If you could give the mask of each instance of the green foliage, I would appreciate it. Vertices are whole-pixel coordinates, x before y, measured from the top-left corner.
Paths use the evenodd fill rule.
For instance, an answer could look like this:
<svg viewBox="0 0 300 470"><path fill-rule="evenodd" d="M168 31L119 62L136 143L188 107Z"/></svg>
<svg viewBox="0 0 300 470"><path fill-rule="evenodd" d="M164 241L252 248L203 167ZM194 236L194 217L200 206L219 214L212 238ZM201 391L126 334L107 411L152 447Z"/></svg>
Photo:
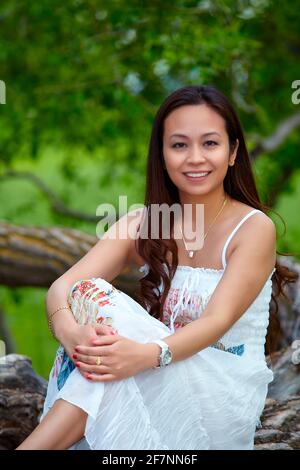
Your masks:
<svg viewBox="0 0 300 470"><path fill-rule="evenodd" d="M1 286L0 293L1 306L6 314L6 322L15 343L15 352L29 357L32 361L32 366L37 373L48 379L49 373L52 366L54 355L59 343L52 337L48 329L45 317L44 302L44 298L46 293L46 289L28 288L19 288L11 289Z"/></svg>
<svg viewBox="0 0 300 470"><path fill-rule="evenodd" d="M279 199L275 209L280 215L282 215L286 224L286 231L280 221L272 216L273 221L278 224L278 240L277 247L279 251L292 253L294 257L300 261L300 229L299 218L300 196L300 170L293 175L291 180L289 192L283 193Z"/></svg>
<svg viewBox="0 0 300 470"><path fill-rule="evenodd" d="M148 3L122 0L107 2L103 6L95 0L46 0L38 2L2 0L0 10L0 48L1 78L7 83L7 104L0 114L1 139L0 148L2 159L9 162L21 151L32 159L44 144L54 143L81 146L91 150L100 145L113 151L118 141L130 142L124 161L130 161L130 155L139 144L147 142L154 113L164 97L176 87L187 84L214 83L231 96L237 107L248 134L268 135L282 118L296 111L291 101L291 83L298 77L299 25L300 10L295 3L263 0L241 1L169 1ZM114 153L115 162L121 157Z"/></svg>

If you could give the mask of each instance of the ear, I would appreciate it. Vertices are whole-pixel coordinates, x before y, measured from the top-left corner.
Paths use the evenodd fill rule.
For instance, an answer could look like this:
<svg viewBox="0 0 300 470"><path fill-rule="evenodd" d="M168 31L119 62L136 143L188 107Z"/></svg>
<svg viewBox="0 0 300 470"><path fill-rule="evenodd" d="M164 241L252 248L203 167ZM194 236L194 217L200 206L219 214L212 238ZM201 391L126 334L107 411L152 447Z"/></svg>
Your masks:
<svg viewBox="0 0 300 470"><path fill-rule="evenodd" d="M240 140L236 139L236 143L233 151L230 157L229 164L231 166L233 166L235 162L236 157L238 148L239 146L239 141Z"/></svg>

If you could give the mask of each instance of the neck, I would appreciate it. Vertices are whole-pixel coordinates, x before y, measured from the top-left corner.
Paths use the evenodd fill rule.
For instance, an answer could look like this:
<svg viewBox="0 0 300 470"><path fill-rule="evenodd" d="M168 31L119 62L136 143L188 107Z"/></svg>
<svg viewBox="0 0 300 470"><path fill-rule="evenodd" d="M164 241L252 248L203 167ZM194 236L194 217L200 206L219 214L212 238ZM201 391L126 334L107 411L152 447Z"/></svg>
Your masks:
<svg viewBox="0 0 300 470"><path fill-rule="evenodd" d="M203 204L204 212L204 226L206 227L213 219L221 208L226 195L227 198L227 206L230 199L229 195L225 193L223 186L218 188L213 192L202 195L195 195L184 193L180 193L180 199L182 206L183 216L185 211L184 204L190 204L192 208L192 224L194 228L196 224L196 210L197 204Z"/></svg>

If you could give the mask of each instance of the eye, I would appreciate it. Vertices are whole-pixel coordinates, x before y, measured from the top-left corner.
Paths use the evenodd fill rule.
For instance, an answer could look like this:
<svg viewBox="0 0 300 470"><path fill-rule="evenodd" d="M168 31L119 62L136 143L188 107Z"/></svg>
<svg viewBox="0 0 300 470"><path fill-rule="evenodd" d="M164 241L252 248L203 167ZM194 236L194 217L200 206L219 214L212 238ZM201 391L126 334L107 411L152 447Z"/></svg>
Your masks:
<svg viewBox="0 0 300 470"><path fill-rule="evenodd" d="M181 142L177 142L171 146L173 147L171 148L183 148L181 146L183 145L187 145L185 143ZM181 145L179 146L181 147L176 147L177 145Z"/></svg>
<svg viewBox="0 0 300 470"><path fill-rule="evenodd" d="M209 144L206 146L210 147L214 147L212 146L218 145L218 143L214 141L210 140L208 141L206 141L205 144Z"/></svg>

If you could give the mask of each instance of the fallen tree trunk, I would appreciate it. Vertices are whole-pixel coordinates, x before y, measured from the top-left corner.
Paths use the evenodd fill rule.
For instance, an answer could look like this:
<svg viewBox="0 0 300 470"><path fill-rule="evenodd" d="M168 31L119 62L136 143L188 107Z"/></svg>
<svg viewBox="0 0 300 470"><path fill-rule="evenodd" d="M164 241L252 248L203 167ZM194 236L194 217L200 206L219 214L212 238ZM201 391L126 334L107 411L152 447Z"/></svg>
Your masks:
<svg viewBox="0 0 300 470"><path fill-rule="evenodd" d="M290 345L295 340L300 337L300 263L291 258L280 256L278 259L280 263L287 267L298 274L298 280L294 283L287 284L284 289L287 299L281 297L278 301L279 309L278 313L280 325L283 334L279 338L276 349L279 350Z"/></svg>
<svg viewBox="0 0 300 470"><path fill-rule="evenodd" d="M52 283L87 253L99 240L96 236L92 236L79 230L63 227L49 227L19 226L1 221L0 226L0 284L10 287L21 287L25 286L49 288ZM115 286L133 296L137 286L138 268L129 265L113 282Z"/></svg>
<svg viewBox="0 0 300 470"><path fill-rule="evenodd" d="M0 359L0 421L1 425L0 438L0 449L14 449L29 435L38 424L38 419L42 411L47 388L47 382L36 374L32 368L30 359L23 355L10 354ZM255 436L255 449L268 449L272 450L283 449L300 449L300 365L293 364L291 359L294 350L289 347L277 353L270 365L270 357L266 358L274 373L274 380L270 385L265 408L261 419L262 427L257 430Z"/></svg>
<svg viewBox="0 0 300 470"><path fill-rule="evenodd" d="M0 221L0 284L11 287L32 286L49 288L52 283L87 253L97 242L98 238L77 230L64 227L43 227L19 226ZM279 318L282 332L279 336L275 331L273 342L275 350L288 345L296 338L300 336L300 263L291 258L278 256L280 262L299 274L298 282L286 286L289 302L282 298L279 302ZM118 288L134 298L138 285L138 278L141 274L135 266L131 265L126 268L112 283ZM273 326L272 311L275 307L271 304L270 333Z"/></svg>
<svg viewBox="0 0 300 470"><path fill-rule="evenodd" d="M10 450L14 449L31 433L38 423L38 418L42 410L47 388L47 381L35 373L31 366L31 360L25 356L15 354L11 354L0 358L0 450L6 449Z"/></svg>
<svg viewBox="0 0 300 470"><path fill-rule="evenodd" d="M273 357L271 367L274 374L274 379L269 386L268 392L268 396L261 421L262 427L257 430L255 437L255 448L258 450L276 450L285 449L287 450L300 449L300 341L294 341L295 347L287 347L282 350L277 352Z"/></svg>

